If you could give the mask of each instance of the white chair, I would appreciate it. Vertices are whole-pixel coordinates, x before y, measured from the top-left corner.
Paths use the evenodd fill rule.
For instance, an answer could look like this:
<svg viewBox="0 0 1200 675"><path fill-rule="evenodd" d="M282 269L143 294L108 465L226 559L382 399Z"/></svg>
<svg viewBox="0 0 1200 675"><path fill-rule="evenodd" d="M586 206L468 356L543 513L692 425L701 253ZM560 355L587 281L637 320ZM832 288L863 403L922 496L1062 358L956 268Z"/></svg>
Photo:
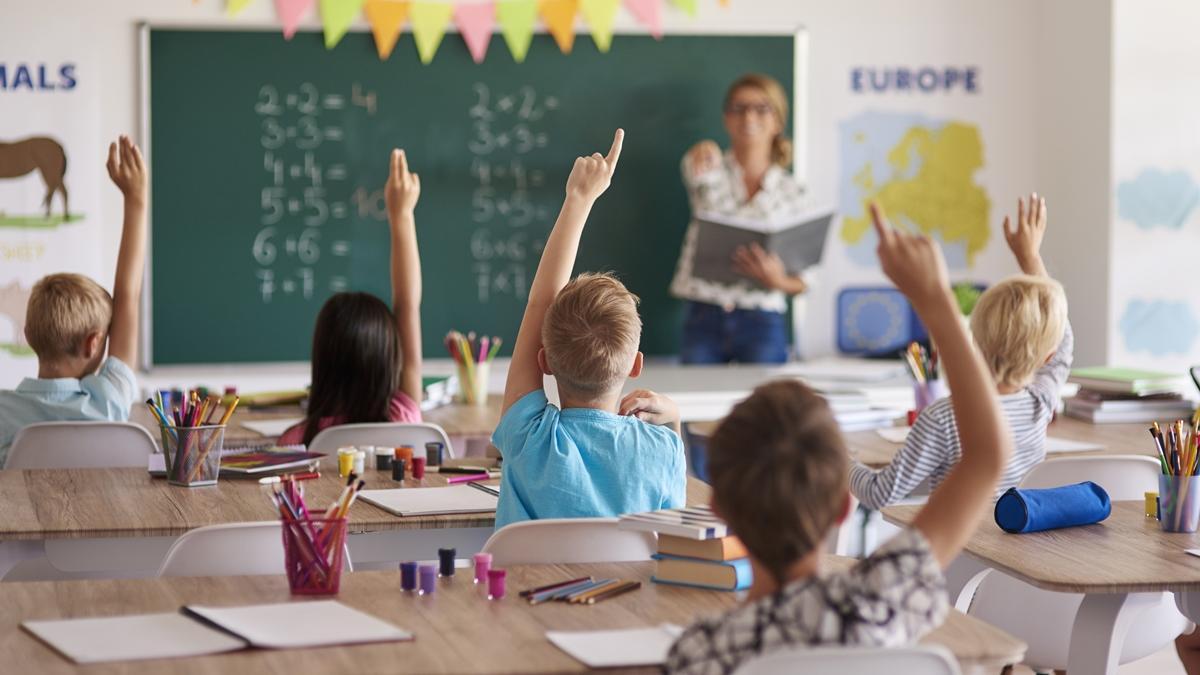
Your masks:
<svg viewBox="0 0 1200 675"><path fill-rule="evenodd" d="M482 550L493 555L493 565L498 567L519 564L541 563L545 564L649 561L657 549L657 538L655 533L617 529L617 518L579 518L575 519L547 519L526 521L509 525L495 532L485 544Z"/></svg>
<svg viewBox="0 0 1200 675"><path fill-rule="evenodd" d="M153 438L147 430L139 425L126 422L106 422L74 421L70 422L45 422L28 425L19 430L12 444L4 466L8 469L147 467L148 455L158 451Z"/></svg>
<svg viewBox="0 0 1200 675"><path fill-rule="evenodd" d="M428 423L360 423L334 426L318 432L309 445L308 451L334 455L339 447L354 446L376 446L395 447L409 444L423 453L425 442L439 442L444 444L446 458L455 457L447 434L439 425Z"/></svg>
<svg viewBox="0 0 1200 675"><path fill-rule="evenodd" d="M1011 633L1029 644L1024 662L1038 671L1066 670L1070 638L1083 595L1043 591L992 569L983 574L970 606L970 614ZM1114 456L1071 457L1048 460L1036 466L1021 483L1022 488L1044 488L1090 480L1102 486L1113 501L1133 500L1142 501L1145 491L1158 491L1159 462L1147 456L1123 455ZM1153 653L1170 644L1186 627L1187 621L1176 608L1171 594L1163 593L1132 593L1122 612L1136 614L1130 621L1131 626L1120 649L1119 663L1128 663Z"/></svg>
<svg viewBox="0 0 1200 675"><path fill-rule="evenodd" d="M735 675L791 675L802 672L822 674L853 675L876 675L881 672L890 675L960 675L960 670L953 656L942 647L920 646L889 648L841 647L792 647L770 653L747 662L734 671Z"/></svg>
<svg viewBox="0 0 1200 675"><path fill-rule="evenodd" d="M282 531L280 522L267 521L223 524L203 527L192 530L179 537L167 553L159 569L158 577L255 575L275 575L285 573L285 556L282 541ZM353 570L347 549L344 553L343 570Z"/></svg>

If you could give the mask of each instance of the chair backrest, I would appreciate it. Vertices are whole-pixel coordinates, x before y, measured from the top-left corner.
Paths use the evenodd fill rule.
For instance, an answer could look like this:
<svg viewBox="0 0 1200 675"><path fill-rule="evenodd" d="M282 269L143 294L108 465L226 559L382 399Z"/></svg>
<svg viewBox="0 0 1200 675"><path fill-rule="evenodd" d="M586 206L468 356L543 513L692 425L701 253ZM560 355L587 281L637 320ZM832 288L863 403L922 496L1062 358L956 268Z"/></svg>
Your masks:
<svg viewBox="0 0 1200 675"><path fill-rule="evenodd" d="M267 521L223 524L203 527L189 531L176 540L165 556L158 573L160 577L281 574L286 570L280 522Z"/></svg>
<svg viewBox="0 0 1200 675"><path fill-rule="evenodd" d="M942 647L928 646L889 648L835 647L792 647L776 651L745 663L735 671L735 675L790 675L801 672L822 673L837 673L841 675L875 675L882 672L891 675L960 675L960 670L953 656Z"/></svg>
<svg viewBox="0 0 1200 675"><path fill-rule="evenodd" d="M617 518L580 518L576 519L547 519L526 521L509 525L495 532L485 544L482 550L493 554L493 565L498 567L517 564L544 563L550 564L571 563L648 561L657 550L657 538L653 533L617 529Z"/></svg>
<svg viewBox="0 0 1200 675"><path fill-rule="evenodd" d="M18 432L9 451L4 469L147 467L148 455L158 451L154 439L146 429L139 425L127 422L85 421L35 423L24 427Z"/></svg>
<svg viewBox="0 0 1200 675"><path fill-rule="evenodd" d="M338 448L349 446L376 446L395 447L403 445L411 445L423 452L425 442L440 442L444 444L446 458L455 456L446 432L438 425L429 423L361 423L340 425L327 428L319 432L309 445L309 451L327 454L335 454Z"/></svg>
<svg viewBox="0 0 1200 675"><path fill-rule="evenodd" d="M1037 465L1029 472L1021 483L1021 488L1046 488L1087 481L1092 481L1104 488L1111 500L1143 500L1145 491L1158 491L1158 477L1161 473L1161 464L1150 456L1134 455L1114 455L1108 456L1066 457L1047 460Z"/></svg>

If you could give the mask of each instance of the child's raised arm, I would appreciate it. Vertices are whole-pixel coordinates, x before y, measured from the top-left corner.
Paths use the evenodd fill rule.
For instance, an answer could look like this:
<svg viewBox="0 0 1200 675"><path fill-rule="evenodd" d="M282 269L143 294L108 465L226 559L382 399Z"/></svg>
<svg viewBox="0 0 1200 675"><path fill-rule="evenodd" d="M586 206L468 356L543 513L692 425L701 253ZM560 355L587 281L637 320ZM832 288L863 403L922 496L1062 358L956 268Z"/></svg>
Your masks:
<svg viewBox="0 0 1200 675"><path fill-rule="evenodd" d="M111 179L124 195L124 219L114 281L112 322L109 331L109 355L117 358L132 368L137 368L140 303L144 274L146 247L147 170L140 150L129 137L122 135L117 143L110 144L106 167Z"/></svg>
<svg viewBox="0 0 1200 675"><path fill-rule="evenodd" d="M871 204L871 213L879 240L878 252L884 272L908 298L927 327L939 351L952 394L952 402L961 445L961 458L912 523L927 539L936 558L944 568L956 557L990 506L996 485L1011 453L1011 435L1002 414L994 383L982 359L974 349L959 316L957 306L950 290L945 263L940 250L929 238L896 231L886 222L877 205Z"/></svg>
<svg viewBox="0 0 1200 675"><path fill-rule="evenodd" d="M558 218L544 247L539 265L529 291L526 308L516 340L507 378L503 403L503 412L526 394L542 389L542 374L538 364L538 354L542 347L542 328L546 312L558 293L570 279L584 225L594 202L609 186L621 152L624 132L618 128L607 157L597 153L576 159L566 184L566 196Z"/></svg>
<svg viewBox="0 0 1200 675"><path fill-rule="evenodd" d="M419 406L423 397L421 368L422 362L422 347L420 317L422 286L419 251L415 230L414 210L420 195L420 182L418 174L409 172L405 152L396 148L391 153L389 175L385 189L385 196L389 221L391 243L391 277L394 313L400 342L401 358L400 388Z"/></svg>
<svg viewBox="0 0 1200 675"><path fill-rule="evenodd" d="M1024 198L1018 198L1018 213L1016 227L1010 230L1010 218L1006 216L1003 223L1005 239L1023 273L1033 276L1049 276L1040 254L1040 248L1046 232L1047 221L1045 199L1038 197L1037 193L1031 193L1027 210Z"/></svg>

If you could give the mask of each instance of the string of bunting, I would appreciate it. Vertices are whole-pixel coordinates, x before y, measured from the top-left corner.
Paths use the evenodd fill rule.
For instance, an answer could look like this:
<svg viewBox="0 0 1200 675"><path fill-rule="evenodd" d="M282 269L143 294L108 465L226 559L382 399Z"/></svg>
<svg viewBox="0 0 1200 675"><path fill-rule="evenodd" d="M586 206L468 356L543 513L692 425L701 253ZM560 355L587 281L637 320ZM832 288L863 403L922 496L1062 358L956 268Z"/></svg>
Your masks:
<svg viewBox="0 0 1200 675"><path fill-rule="evenodd" d="M421 62L427 64L434 58L449 24L453 20L476 64L484 60L493 31L497 27L515 61L524 62L539 17L563 53L570 53L574 45L576 16L582 16L598 49L606 53L611 46L614 22L619 5L623 4L635 20L646 26L653 38L662 39L662 5L669 4L694 17L697 11L697 0L494 0L454 2L427 0L272 0L281 25L284 38L290 40L303 20L317 7L320 13L326 49L334 49L361 13L370 26L380 60L388 59L406 23L411 29ZM225 0L229 15L239 14L256 0ZM726 6L729 0L721 0L721 5Z"/></svg>

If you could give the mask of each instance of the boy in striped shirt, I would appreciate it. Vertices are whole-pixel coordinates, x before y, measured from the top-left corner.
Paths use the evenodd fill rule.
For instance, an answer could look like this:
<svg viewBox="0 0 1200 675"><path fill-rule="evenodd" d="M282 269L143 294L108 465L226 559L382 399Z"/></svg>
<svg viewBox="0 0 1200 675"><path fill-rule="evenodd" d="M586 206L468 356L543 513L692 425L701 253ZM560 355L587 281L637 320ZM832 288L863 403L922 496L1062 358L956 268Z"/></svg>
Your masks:
<svg viewBox="0 0 1200 675"><path fill-rule="evenodd" d="M1019 484L1026 474L1045 457L1046 430L1058 405L1060 392L1069 374L1073 356L1073 337L1067 317L1067 302L1061 285L1049 276L1039 253L1046 227L1046 203L1034 193L1027 203L1019 198L1016 228L1011 230L1008 216L1004 222L1004 236L1023 273L996 284L982 295L971 316L971 333L996 383L1003 411L1013 434L1014 450L993 496ZM851 492L866 507L877 511L906 497L928 479L931 490L941 483L961 456L961 447L950 398L944 398L926 407L917 418L902 448L888 467L876 471L856 462L851 471Z"/></svg>

